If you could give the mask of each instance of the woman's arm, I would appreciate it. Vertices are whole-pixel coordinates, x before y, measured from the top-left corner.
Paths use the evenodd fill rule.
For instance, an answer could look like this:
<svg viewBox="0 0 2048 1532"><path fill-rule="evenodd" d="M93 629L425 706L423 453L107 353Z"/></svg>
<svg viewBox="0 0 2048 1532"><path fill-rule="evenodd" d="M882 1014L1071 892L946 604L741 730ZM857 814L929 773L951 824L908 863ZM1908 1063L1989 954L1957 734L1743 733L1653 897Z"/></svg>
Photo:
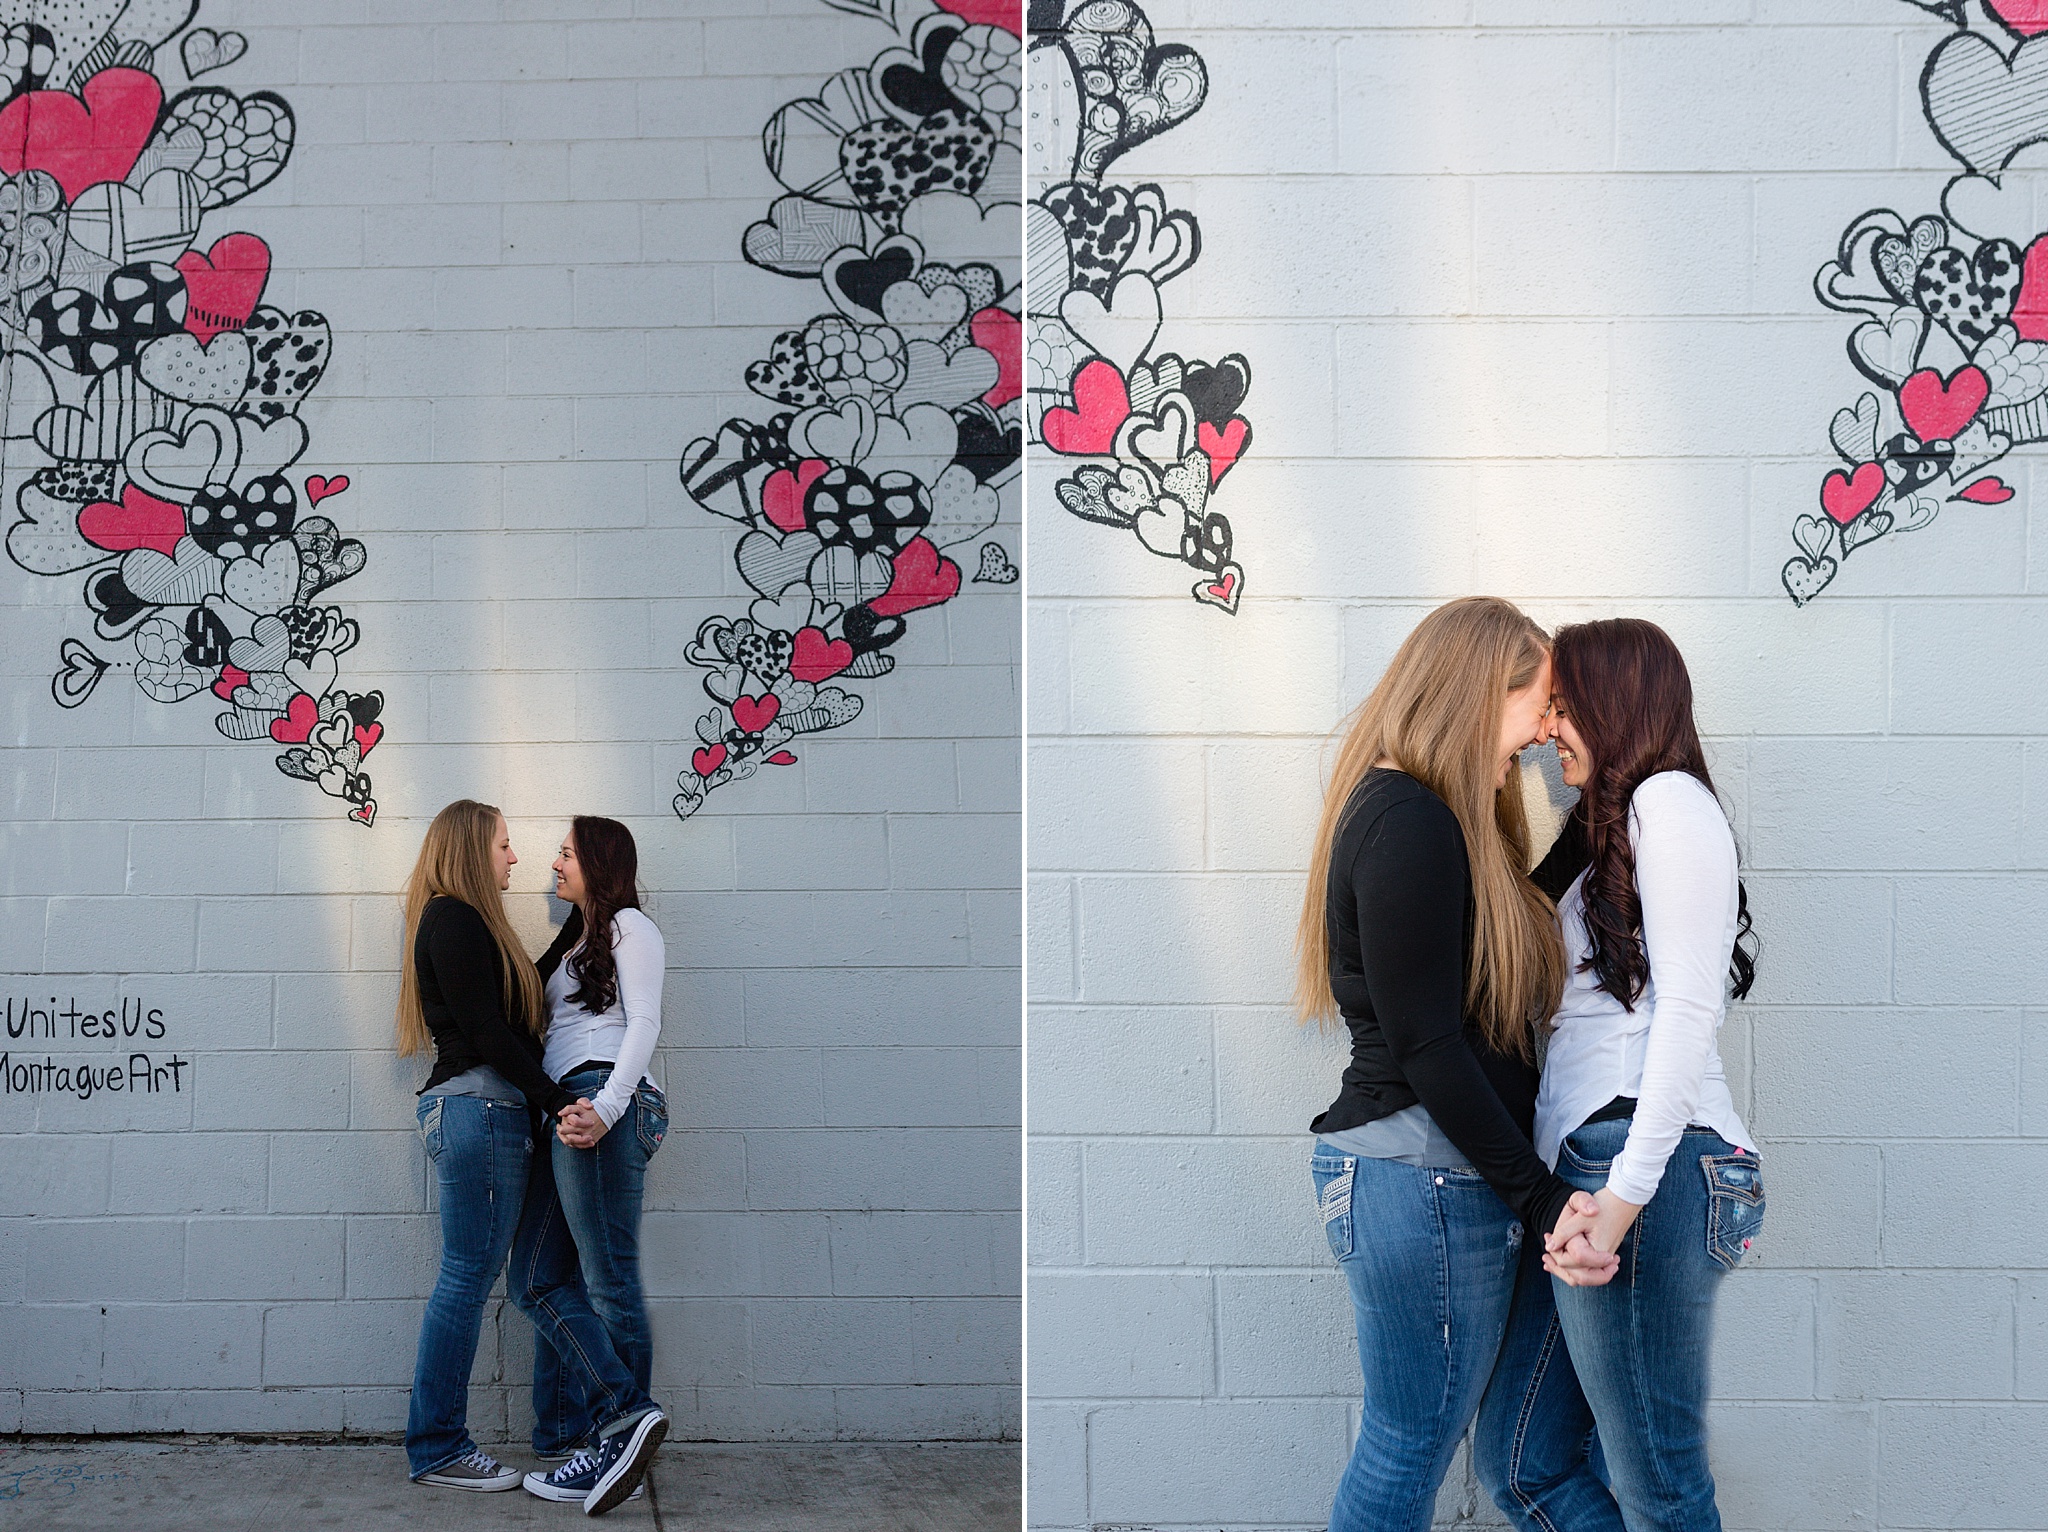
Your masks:
<svg viewBox="0 0 2048 1532"><path fill-rule="evenodd" d="M659 1035L666 946L655 924L638 910L621 910L615 920L616 936L614 951L621 1004L626 1014L625 1032L611 1076L592 1103L607 1129L619 1120L647 1069Z"/></svg>
<svg viewBox="0 0 2048 1532"><path fill-rule="evenodd" d="M452 900L429 931L428 952L442 994L457 1026L470 1047L549 1118L577 1099L548 1078L541 1066L513 1032L503 1010L501 987L503 980L497 946L479 913L466 903Z"/></svg>
<svg viewBox="0 0 2048 1532"><path fill-rule="evenodd" d="M1737 859L1733 838L1721 808L1695 779L1672 772L1639 785L1632 804L1637 886L1642 906L1644 942L1655 993L1637 1107L1624 1147L1609 1170L1608 1190L1624 1201L1639 1205L1653 1197L1670 1156L1700 1103L1706 1064L1722 1014L1730 959L1728 938L1738 901Z"/></svg>
<svg viewBox="0 0 2048 1532"><path fill-rule="evenodd" d="M1436 1123L1532 1232L1552 1232L1574 1189L1548 1169L1507 1112L1464 1035L1466 852L1454 815L1439 802L1413 801L1391 807L1367 835L1350 873L1357 902L1363 970L1375 1016L1412 1090Z"/></svg>

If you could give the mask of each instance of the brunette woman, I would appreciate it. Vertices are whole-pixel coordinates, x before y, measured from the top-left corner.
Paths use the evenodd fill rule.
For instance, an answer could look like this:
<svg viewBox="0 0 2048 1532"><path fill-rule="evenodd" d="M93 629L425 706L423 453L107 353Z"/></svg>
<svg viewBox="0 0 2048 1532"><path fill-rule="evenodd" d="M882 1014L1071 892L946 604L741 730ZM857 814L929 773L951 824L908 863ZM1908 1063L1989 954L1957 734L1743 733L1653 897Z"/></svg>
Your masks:
<svg viewBox="0 0 2048 1532"><path fill-rule="evenodd" d="M1532 1037L1562 990L1565 963L1550 903L1527 879L1527 835L1519 783L1509 779L1516 752L1544 734L1551 667L1544 633L1507 601L1471 597L1441 607L1418 624L1347 728L1325 800L1298 937L1298 1005L1306 1017L1343 1016L1352 1050L1336 1101L1316 1119L1311 1171L1328 1240L1350 1288L1364 1382L1362 1427L1334 1498L1331 1532L1404 1532L1425 1529L1455 1447L1478 1407L1506 1325L1522 1242L1556 1231L1569 1237L1594 1208L1538 1159L1529 1140L1537 1083ZM1612 1271L1612 1258L1584 1256L1594 1278Z"/></svg>
<svg viewBox="0 0 2048 1532"><path fill-rule="evenodd" d="M404 964L397 1013L398 1051L404 1056L434 1050L435 1062L418 1104L419 1127L438 1185L443 1244L440 1273L422 1320L406 1438L410 1475L416 1482L467 1490L511 1490L520 1478L475 1445L466 1428L467 1386L486 1298L504 1266L525 1190L531 1141L529 1105L549 1120L578 1100L542 1071L540 981L505 917L501 896L516 862L503 816L490 805L462 799L445 807L431 824L406 890Z"/></svg>
<svg viewBox="0 0 2048 1532"><path fill-rule="evenodd" d="M1595 1196L1594 1247L1620 1255L1612 1283L1594 1289L1546 1255L1553 1276L1525 1281L1475 1437L1475 1463L1492 1496L1519 1528L1578 1532L1717 1532L1721 1525L1707 1455L1705 1409L1711 1313L1721 1277L1741 1260L1761 1226L1765 1201L1758 1157L1728 1090L1715 1039L1728 999L1751 988L1754 948L1733 835L1714 790L1694 721L1691 683L1680 652L1663 631L1645 620L1617 619L1564 627L1555 638L1553 727L1565 780L1582 794L1538 879L1563 889L1559 910L1570 972L1549 1044L1536 1111L1536 1146L1570 1184ZM1596 1423L1606 1483L1587 1455Z"/></svg>
<svg viewBox="0 0 2048 1532"><path fill-rule="evenodd" d="M640 1279L638 1244L645 1168L667 1130L666 1098L646 1073L659 1035L665 952L661 933L638 906L636 845L626 827L611 819L577 816L554 864L557 895L574 908L540 965L549 1018L543 1067L567 1095L582 1099L564 1115L553 1141L533 1160L512 1261L511 1291L537 1329L534 1393L536 1452L571 1454L553 1472L527 1474L525 1488L544 1499L581 1501L587 1513L600 1514L634 1495L669 1422L649 1395L652 1349Z"/></svg>

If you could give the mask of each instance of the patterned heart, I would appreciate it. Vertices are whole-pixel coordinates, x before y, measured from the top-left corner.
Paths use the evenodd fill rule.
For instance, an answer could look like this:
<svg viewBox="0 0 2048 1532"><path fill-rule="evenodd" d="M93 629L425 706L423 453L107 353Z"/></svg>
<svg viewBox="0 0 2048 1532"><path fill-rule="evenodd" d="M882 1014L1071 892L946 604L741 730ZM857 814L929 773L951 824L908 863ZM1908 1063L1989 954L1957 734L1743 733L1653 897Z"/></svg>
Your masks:
<svg viewBox="0 0 2048 1532"><path fill-rule="evenodd" d="M932 192L956 192L972 196L986 177L999 139L986 120L953 107L932 114L910 129L890 117L865 122L842 138L839 153L841 172L862 208L882 218L900 214L913 200Z"/></svg>
<svg viewBox="0 0 2048 1532"><path fill-rule="evenodd" d="M858 210L833 206L794 194L778 198L771 206L768 219L751 225L743 235L742 252L748 262L782 275L804 278L819 275L827 259L839 249L864 246L867 234L866 221Z"/></svg>
<svg viewBox="0 0 2048 1532"><path fill-rule="evenodd" d="M1880 458L1886 477L1897 485L1900 497L1904 498L1946 473L1953 463L1955 449L1952 441L1937 440L1920 443L1909 434L1901 433L1888 441L1881 450ZM1837 516L1837 520L1846 523L1844 518Z"/></svg>
<svg viewBox="0 0 2048 1532"><path fill-rule="evenodd" d="M1947 225L1941 218L1930 215L1916 220L1904 235L1882 234L1874 242L1872 254L1881 282L1901 303L1913 303L1917 275L1924 261L1947 241Z"/></svg>
<svg viewBox="0 0 2048 1532"><path fill-rule="evenodd" d="M237 201L266 184L282 171L291 151L296 131L290 105L271 92L257 92L243 99L217 87L195 87L182 93L167 103L144 155L173 142L197 143L189 170L202 187L202 205L210 210Z"/></svg>
<svg viewBox="0 0 2048 1532"><path fill-rule="evenodd" d="M2020 287L2020 253L2011 240L1987 240L1969 258L1950 245L1928 254L1915 276L1914 303L1961 342L1966 350L1973 350L2011 315Z"/></svg>
<svg viewBox="0 0 2048 1532"><path fill-rule="evenodd" d="M262 475L237 488L209 484L195 493L189 513L190 536L210 553L229 559L241 558L291 534L297 511L297 497L290 480L282 474Z"/></svg>
<svg viewBox="0 0 2048 1532"><path fill-rule="evenodd" d="M323 315L309 309L289 316L278 310L258 307L244 326L252 347L249 405L257 417L268 424L296 411L301 400L311 391L323 374L331 352L331 330Z"/></svg>
<svg viewBox="0 0 2048 1532"><path fill-rule="evenodd" d="M1054 186L1040 200L1065 234L1073 286L1106 298L1135 249L1140 233L1136 202L1130 189L1115 185L1094 185L1075 182ZM1066 287L1034 296L1033 307L1055 305Z"/></svg>
<svg viewBox="0 0 2048 1532"><path fill-rule="evenodd" d="M34 302L25 317L24 330L35 348L76 374L94 375L135 362L142 348L157 337L181 330L187 301L183 278L174 268L160 263L143 263L118 269L105 279L98 297L76 288L58 288Z"/></svg>
<svg viewBox="0 0 2048 1532"><path fill-rule="evenodd" d="M806 358L803 330L789 330L778 334L773 340L767 357L747 364L744 375L748 389L769 399L801 410L828 403L830 398L812 372Z"/></svg>
<svg viewBox="0 0 2048 1532"><path fill-rule="evenodd" d="M139 189L113 181L90 187L72 203L67 222L68 239L112 268L150 259L176 260L198 233L201 217L198 186L182 171L165 168L153 173Z"/></svg>
<svg viewBox="0 0 2048 1532"><path fill-rule="evenodd" d="M1202 106L1207 87L1206 69L1198 53L1183 44L1153 46L1150 24L1132 0L1110 0L1077 8L1063 28L1063 40L1076 68L1084 100L1075 168L1078 178L1097 181L1117 156L1184 121Z"/></svg>

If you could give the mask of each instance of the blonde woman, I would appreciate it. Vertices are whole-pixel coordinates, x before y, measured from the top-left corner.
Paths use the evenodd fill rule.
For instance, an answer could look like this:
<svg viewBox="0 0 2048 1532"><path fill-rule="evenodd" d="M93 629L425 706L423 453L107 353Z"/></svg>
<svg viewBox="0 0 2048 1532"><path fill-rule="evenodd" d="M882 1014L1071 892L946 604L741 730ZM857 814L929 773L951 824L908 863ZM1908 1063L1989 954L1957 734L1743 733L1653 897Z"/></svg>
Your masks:
<svg viewBox="0 0 2048 1532"><path fill-rule="evenodd" d="M467 1387L486 1299L505 1263L523 1204L532 1140L529 1107L549 1121L580 1103L543 1071L541 981L506 918L501 897L516 861L505 820L495 807L462 799L440 811L428 831L406 891L404 964L398 1008L398 1046L401 1056L433 1051L435 1060L418 1107L419 1127L437 1179L443 1242L441 1269L422 1321L406 1438L410 1475L415 1482L474 1491L515 1490L522 1478L477 1447L466 1429Z"/></svg>
<svg viewBox="0 0 2048 1532"><path fill-rule="evenodd" d="M1539 1160L1530 1142L1537 1083L1533 1036L1564 988L1565 960L1551 904L1526 877L1529 842L1513 762L1520 748L1544 738L1552 675L1546 635L1512 604L1474 597L1444 605L1419 623L1347 727L1324 803L1298 935L1297 1006L1307 1018L1343 1017L1352 1050L1336 1099L1315 1121L1311 1173L1326 1233L1352 1297L1364 1386L1361 1429L1334 1498L1331 1532L1423 1532L1454 1451L1479 1405L1506 1328L1523 1241L1554 1234L1571 1243L1558 1254L1593 1282L1612 1276L1614 1257L1597 1255L1582 1235L1598 1209Z"/></svg>

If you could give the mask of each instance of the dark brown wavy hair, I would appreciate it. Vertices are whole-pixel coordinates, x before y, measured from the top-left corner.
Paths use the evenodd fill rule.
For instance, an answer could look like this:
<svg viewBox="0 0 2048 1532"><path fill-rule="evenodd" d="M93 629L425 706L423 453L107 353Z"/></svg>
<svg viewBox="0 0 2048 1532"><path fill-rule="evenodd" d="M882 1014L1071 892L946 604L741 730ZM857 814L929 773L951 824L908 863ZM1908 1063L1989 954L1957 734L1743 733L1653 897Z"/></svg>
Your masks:
<svg viewBox="0 0 2048 1532"><path fill-rule="evenodd" d="M1585 966L1598 974L1601 987L1632 1011L1650 976L1628 819L1633 793L1643 781L1661 772L1684 771L1715 792L1695 723L1692 685L1679 649L1661 628L1643 619L1619 618L1564 626L1553 642L1553 691L1591 756L1589 778L1572 813L1590 858L1583 892L1590 953ZM1755 978L1755 945L1745 890L1738 879L1738 932L1730 960L1731 993L1738 1000L1749 992Z"/></svg>
<svg viewBox="0 0 2048 1532"><path fill-rule="evenodd" d="M617 968L613 948L615 915L622 909L640 907L637 886L637 848L629 829L613 819L591 816L574 816L569 835L583 880L585 933L581 949L568 959L570 975L579 985L568 997L594 1015L609 1010L618 1000Z"/></svg>

